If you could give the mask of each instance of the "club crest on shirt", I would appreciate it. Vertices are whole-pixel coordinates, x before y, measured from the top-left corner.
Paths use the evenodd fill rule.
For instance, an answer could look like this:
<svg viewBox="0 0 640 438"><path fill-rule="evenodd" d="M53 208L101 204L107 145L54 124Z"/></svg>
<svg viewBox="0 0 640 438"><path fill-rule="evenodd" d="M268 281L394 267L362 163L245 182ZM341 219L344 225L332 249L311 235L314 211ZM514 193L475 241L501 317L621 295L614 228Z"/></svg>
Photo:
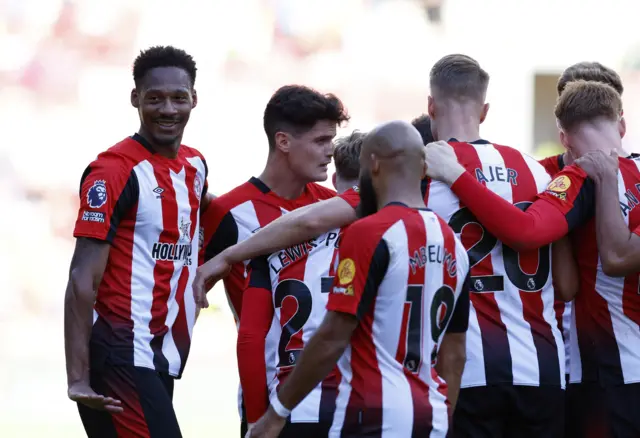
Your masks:
<svg viewBox="0 0 640 438"><path fill-rule="evenodd" d="M105 205L107 199L106 180L96 180L93 184L89 189L87 193L87 203L90 208L97 209Z"/></svg>
<svg viewBox="0 0 640 438"><path fill-rule="evenodd" d="M199 176L197 174L194 179L194 191L196 196L198 200L200 200L202 193L202 182Z"/></svg>
<svg viewBox="0 0 640 438"><path fill-rule="evenodd" d="M337 274L340 285L345 285L351 283L355 277L356 269L355 264L353 260L349 258L344 258L346 259L341 260L338 266Z"/></svg>
<svg viewBox="0 0 640 438"><path fill-rule="evenodd" d="M352 185L352 190L353 190L357 193L359 193L359 187L358 185L354 185L353 187Z"/></svg>

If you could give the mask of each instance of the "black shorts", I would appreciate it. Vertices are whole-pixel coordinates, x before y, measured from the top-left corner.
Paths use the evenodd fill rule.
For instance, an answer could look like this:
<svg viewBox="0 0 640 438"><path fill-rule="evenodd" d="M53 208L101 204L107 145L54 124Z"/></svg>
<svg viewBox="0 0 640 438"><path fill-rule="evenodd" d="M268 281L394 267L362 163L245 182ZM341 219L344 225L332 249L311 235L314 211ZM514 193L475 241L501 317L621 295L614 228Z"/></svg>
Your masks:
<svg viewBox="0 0 640 438"><path fill-rule="evenodd" d="M640 437L640 415L638 409L640 406L640 383L633 383L624 385L608 386L604 389L607 417L607 421L612 438L635 438Z"/></svg>
<svg viewBox="0 0 640 438"><path fill-rule="evenodd" d="M181 438L181 434L172 403L174 378L164 373L159 373L150 369L131 366L104 366L98 371L91 370L91 387L99 394L117 399L122 402L123 412L118 414L112 414L102 411L94 410L78 403L78 409L88 438Z"/></svg>
<svg viewBox="0 0 640 438"><path fill-rule="evenodd" d="M610 437L610 432L607 420L604 391L598 383L592 382L584 382L582 383L574 383L567 386L566 398L565 433L565 438L606 438Z"/></svg>
<svg viewBox="0 0 640 438"><path fill-rule="evenodd" d="M288 422L280 434L278 438L327 438L332 424L320 423L290 423Z"/></svg>
<svg viewBox="0 0 640 438"><path fill-rule="evenodd" d="M565 391L559 387L538 387L503 385L486 386L461 389L453 417L452 432L453 438L509 438L513 437L526 438L561 438L564 433L564 413Z"/></svg>

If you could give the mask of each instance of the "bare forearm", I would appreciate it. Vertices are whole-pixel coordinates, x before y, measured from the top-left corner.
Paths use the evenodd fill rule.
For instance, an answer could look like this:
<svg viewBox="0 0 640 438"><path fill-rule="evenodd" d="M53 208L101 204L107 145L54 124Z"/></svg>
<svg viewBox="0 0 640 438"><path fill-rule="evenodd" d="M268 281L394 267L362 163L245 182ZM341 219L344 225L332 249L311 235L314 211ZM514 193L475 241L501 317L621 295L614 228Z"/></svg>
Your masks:
<svg viewBox="0 0 640 438"><path fill-rule="evenodd" d="M453 410L455 408L459 394L462 374L464 369L465 361L464 356L460 358L443 358L439 359L437 368L438 374L447 382L448 397Z"/></svg>
<svg viewBox="0 0 640 438"><path fill-rule="evenodd" d="M281 403L289 409L292 409L300 403L330 372L348 345L348 341L323 339L319 331L309 342L305 348L294 371L278 393L278 397Z"/></svg>
<svg viewBox="0 0 640 438"><path fill-rule="evenodd" d="M64 317L65 352L68 385L80 381L89 381L89 347L93 318L93 307L95 296L91 279L69 279L65 296Z"/></svg>
<svg viewBox="0 0 640 438"><path fill-rule="evenodd" d="M295 210L279 218L260 230L248 239L229 248L223 252L225 258L230 264L237 263L271 253L304 242L332 229L341 227L350 223L357 219L355 211L347 202L339 198L333 198Z"/></svg>
<svg viewBox="0 0 640 438"><path fill-rule="evenodd" d="M575 260L569 238L567 236L552 244L552 276L555 295L556 299L566 302L573 300L579 289L579 274L577 264Z"/></svg>

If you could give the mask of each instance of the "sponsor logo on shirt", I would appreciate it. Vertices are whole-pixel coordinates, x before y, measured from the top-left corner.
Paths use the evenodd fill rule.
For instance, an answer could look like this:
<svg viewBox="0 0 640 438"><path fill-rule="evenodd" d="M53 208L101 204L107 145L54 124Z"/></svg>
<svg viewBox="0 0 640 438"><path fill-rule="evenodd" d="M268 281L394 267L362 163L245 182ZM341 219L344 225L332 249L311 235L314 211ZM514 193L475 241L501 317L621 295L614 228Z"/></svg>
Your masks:
<svg viewBox="0 0 640 438"><path fill-rule="evenodd" d="M337 286L333 287L332 293L336 294L340 294L348 296L354 296L354 292L353 285L350 285L346 287L347 288Z"/></svg>
<svg viewBox="0 0 640 438"><path fill-rule="evenodd" d="M346 285L352 282L355 276L356 271L356 267L354 262L351 258L346 258L341 260L338 266L337 274L340 285Z"/></svg>
<svg viewBox="0 0 640 438"><path fill-rule="evenodd" d="M82 221L95 222L100 223L104 223L105 221L104 213L100 212L98 212L84 211L81 218Z"/></svg>
<svg viewBox="0 0 640 438"><path fill-rule="evenodd" d="M184 261L185 266L190 266L192 263L192 249L190 233L191 222L181 217L179 225L179 230L180 234L178 243L173 243L157 242L153 244L152 252L152 256L155 260L168 261Z"/></svg>
<svg viewBox="0 0 640 438"><path fill-rule="evenodd" d="M97 209L105 205L107 199L106 180L96 180L93 184L89 189L87 193L87 203L90 208Z"/></svg>

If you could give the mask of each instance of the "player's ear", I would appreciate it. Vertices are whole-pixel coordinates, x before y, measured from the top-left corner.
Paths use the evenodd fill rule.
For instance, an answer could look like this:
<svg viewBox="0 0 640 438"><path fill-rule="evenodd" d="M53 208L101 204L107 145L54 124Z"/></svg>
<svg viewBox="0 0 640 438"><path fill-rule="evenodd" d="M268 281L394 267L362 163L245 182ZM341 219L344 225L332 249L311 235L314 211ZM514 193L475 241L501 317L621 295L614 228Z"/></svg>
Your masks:
<svg viewBox="0 0 640 438"><path fill-rule="evenodd" d="M427 175L427 164L425 160L423 159L422 169L421 178L422 179L424 179Z"/></svg>
<svg viewBox="0 0 640 438"><path fill-rule="evenodd" d="M563 130L561 129L559 132L560 141L563 146L566 150L570 152L571 151L571 147L568 134Z"/></svg>
<svg viewBox="0 0 640 438"><path fill-rule="evenodd" d="M621 112L621 116L619 120L618 127L621 139L622 137L623 139L626 133L626 121Z"/></svg>
<svg viewBox="0 0 640 438"><path fill-rule="evenodd" d="M480 123L483 123L485 120L489 111L490 105L489 103L484 103L482 109L480 117Z"/></svg>
<svg viewBox="0 0 640 438"><path fill-rule="evenodd" d="M428 96L428 102L427 111L429 116L432 120L432 122L435 118L435 103L433 98L430 94L430 96Z"/></svg>
<svg viewBox="0 0 640 438"><path fill-rule="evenodd" d="M288 153L290 150L290 142L288 134L287 134L283 132L276 132L275 137L275 148L281 152L284 153Z"/></svg>
<svg viewBox="0 0 640 438"><path fill-rule="evenodd" d="M337 183L336 185L337 177L337 173L334 173L332 176L332 183L335 189L337 190Z"/></svg>
<svg viewBox="0 0 640 438"><path fill-rule="evenodd" d="M136 88L133 88L131 91L130 98L132 106L136 108L139 108L139 96L138 92Z"/></svg>
<svg viewBox="0 0 640 438"><path fill-rule="evenodd" d="M371 164L371 174L376 174L379 172L380 168L380 162L377 158L375 154L371 154L370 156Z"/></svg>
<svg viewBox="0 0 640 438"><path fill-rule="evenodd" d="M196 107L198 102L197 92L194 88L192 91L192 109Z"/></svg>

